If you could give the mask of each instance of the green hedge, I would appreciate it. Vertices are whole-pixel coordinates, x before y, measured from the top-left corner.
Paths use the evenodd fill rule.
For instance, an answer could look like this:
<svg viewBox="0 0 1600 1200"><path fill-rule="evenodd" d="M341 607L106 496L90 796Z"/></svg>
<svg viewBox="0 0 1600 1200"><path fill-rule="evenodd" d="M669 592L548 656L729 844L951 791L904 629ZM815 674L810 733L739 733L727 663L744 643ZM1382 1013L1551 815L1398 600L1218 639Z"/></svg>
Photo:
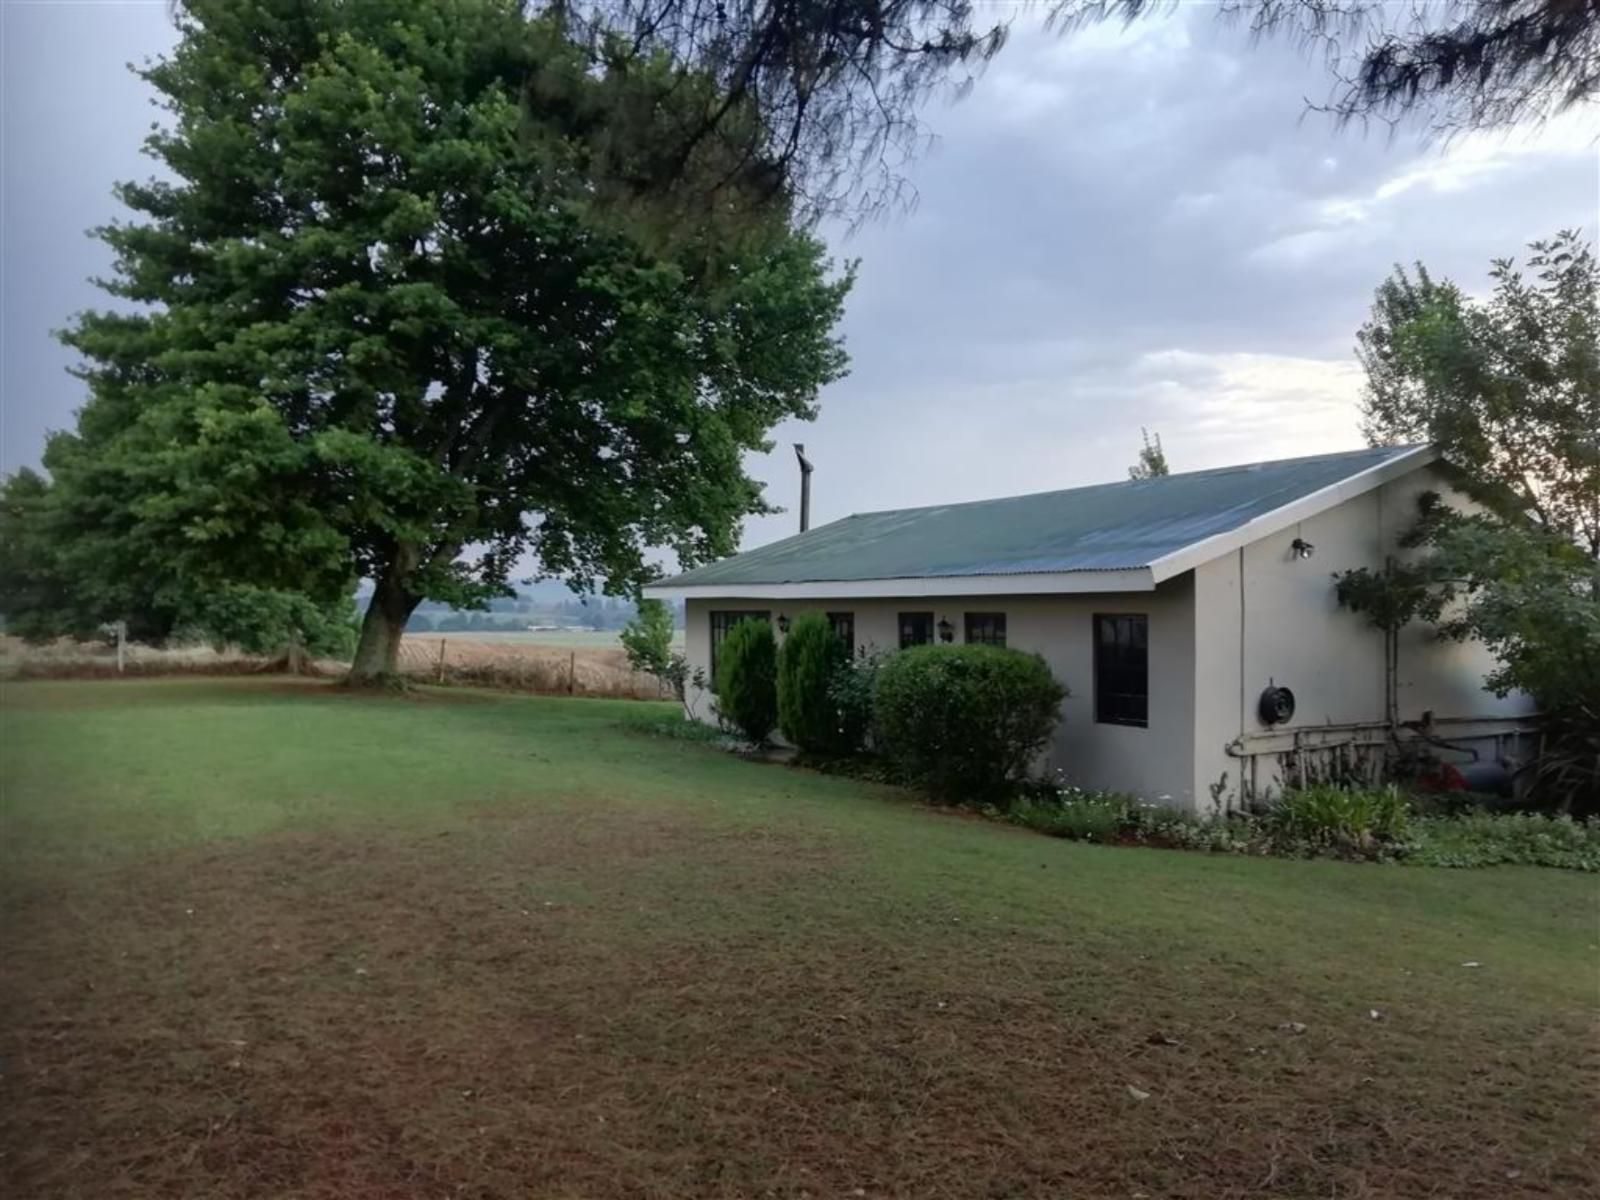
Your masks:
<svg viewBox="0 0 1600 1200"><path fill-rule="evenodd" d="M1006 648L969 645L914 647L890 658L878 673L875 694L875 722L878 747L904 775L939 800L950 802L986 802L1006 798L1027 775L1058 721L1060 704L1067 693L1041 657Z"/></svg>

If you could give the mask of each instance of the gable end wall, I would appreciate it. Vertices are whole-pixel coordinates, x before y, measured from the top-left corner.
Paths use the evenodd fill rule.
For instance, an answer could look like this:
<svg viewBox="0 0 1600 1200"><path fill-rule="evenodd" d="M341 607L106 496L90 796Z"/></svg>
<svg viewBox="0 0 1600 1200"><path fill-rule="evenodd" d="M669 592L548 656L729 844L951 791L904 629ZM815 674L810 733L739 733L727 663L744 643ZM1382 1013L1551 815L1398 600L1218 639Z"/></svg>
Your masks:
<svg viewBox="0 0 1600 1200"><path fill-rule="evenodd" d="M1252 783L1258 796L1283 785L1277 754L1256 756L1253 764L1226 751L1242 737L1252 747L1301 745L1381 744L1386 715L1384 638L1364 617L1341 609L1335 599L1333 574L1358 567L1381 568L1388 555L1405 556L1398 539L1414 524L1420 494L1435 490L1459 508L1471 503L1451 489L1438 469L1429 465L1195 569L1196 659L1196 791L1203 796L1227 774L1221 797L1237 805L1242 783ZM1526 697L1496 698L1481 685L1494 660L1480 644L1443 642L1420 624L1402 632L1397 663L1396 695L1400 722L1419 720L1426 711L1450 724L1470 719L1488 725L1528 713ZM1296 713L1287 730L1269 730L1255 712L1261 692L1271 683L1289 687L1296 696ZM1291 544L1298 536L1316 547L1311 559L1295 559Z"/></svg>

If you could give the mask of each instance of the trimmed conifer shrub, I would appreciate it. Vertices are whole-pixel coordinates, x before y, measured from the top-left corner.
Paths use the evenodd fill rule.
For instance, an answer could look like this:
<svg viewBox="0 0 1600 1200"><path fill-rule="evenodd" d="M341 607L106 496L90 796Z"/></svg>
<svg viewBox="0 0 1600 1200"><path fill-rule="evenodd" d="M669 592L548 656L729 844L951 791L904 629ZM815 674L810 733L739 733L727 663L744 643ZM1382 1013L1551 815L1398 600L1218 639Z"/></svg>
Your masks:
<svg viewBox="0 0 1600 1200"><path fill-rule="evenodd" d="M717 711L720 718L755 746L767 744L778 720L777 681L777 646L770 622L747 618L734 625L718 650L717 689Z"/></svg>
<svg viewBox="0 0 1600 1200"><path fill-rule="evenodd" d="M848 650L824 614L815 611L796 618L780 650L777 681L779 727L785 738L805 753L831 755L846 752L841 716L833 691L834 679L847 666Z"/></svg>

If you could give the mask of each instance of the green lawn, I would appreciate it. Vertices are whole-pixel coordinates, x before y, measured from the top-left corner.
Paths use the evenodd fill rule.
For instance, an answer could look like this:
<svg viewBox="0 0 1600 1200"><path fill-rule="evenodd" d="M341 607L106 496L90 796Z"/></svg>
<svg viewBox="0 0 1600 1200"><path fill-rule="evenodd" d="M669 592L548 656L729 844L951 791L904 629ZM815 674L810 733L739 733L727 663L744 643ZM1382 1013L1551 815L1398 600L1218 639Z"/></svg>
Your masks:
<svg viewBox="0 0 1600 1200"><path fill-rule="evenodd" d="M1466 872L1089 847L927 809L895 791L738 758L647 732L666 706L441 692L368 699L314 684L221 680L10 684L1 693L0 1195L22 1197L905 1197L1594 1196L1600 886L1592 876L1518 868Z"/></svg>

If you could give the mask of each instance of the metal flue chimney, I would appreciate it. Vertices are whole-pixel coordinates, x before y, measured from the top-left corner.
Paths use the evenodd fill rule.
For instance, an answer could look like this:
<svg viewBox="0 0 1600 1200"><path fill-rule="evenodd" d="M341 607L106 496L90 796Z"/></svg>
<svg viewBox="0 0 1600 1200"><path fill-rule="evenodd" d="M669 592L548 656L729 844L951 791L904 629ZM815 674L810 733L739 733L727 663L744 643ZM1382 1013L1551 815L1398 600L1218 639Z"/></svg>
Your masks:
<svg viewBox="0 0 1600 1200"><path fill-rule="evenodd" d="M804 444L795 442L794 446L801 472L801 480L799 522L799 531L803 533L808 530L810 521L810 483L813 466L804 453Z"/></svg>

